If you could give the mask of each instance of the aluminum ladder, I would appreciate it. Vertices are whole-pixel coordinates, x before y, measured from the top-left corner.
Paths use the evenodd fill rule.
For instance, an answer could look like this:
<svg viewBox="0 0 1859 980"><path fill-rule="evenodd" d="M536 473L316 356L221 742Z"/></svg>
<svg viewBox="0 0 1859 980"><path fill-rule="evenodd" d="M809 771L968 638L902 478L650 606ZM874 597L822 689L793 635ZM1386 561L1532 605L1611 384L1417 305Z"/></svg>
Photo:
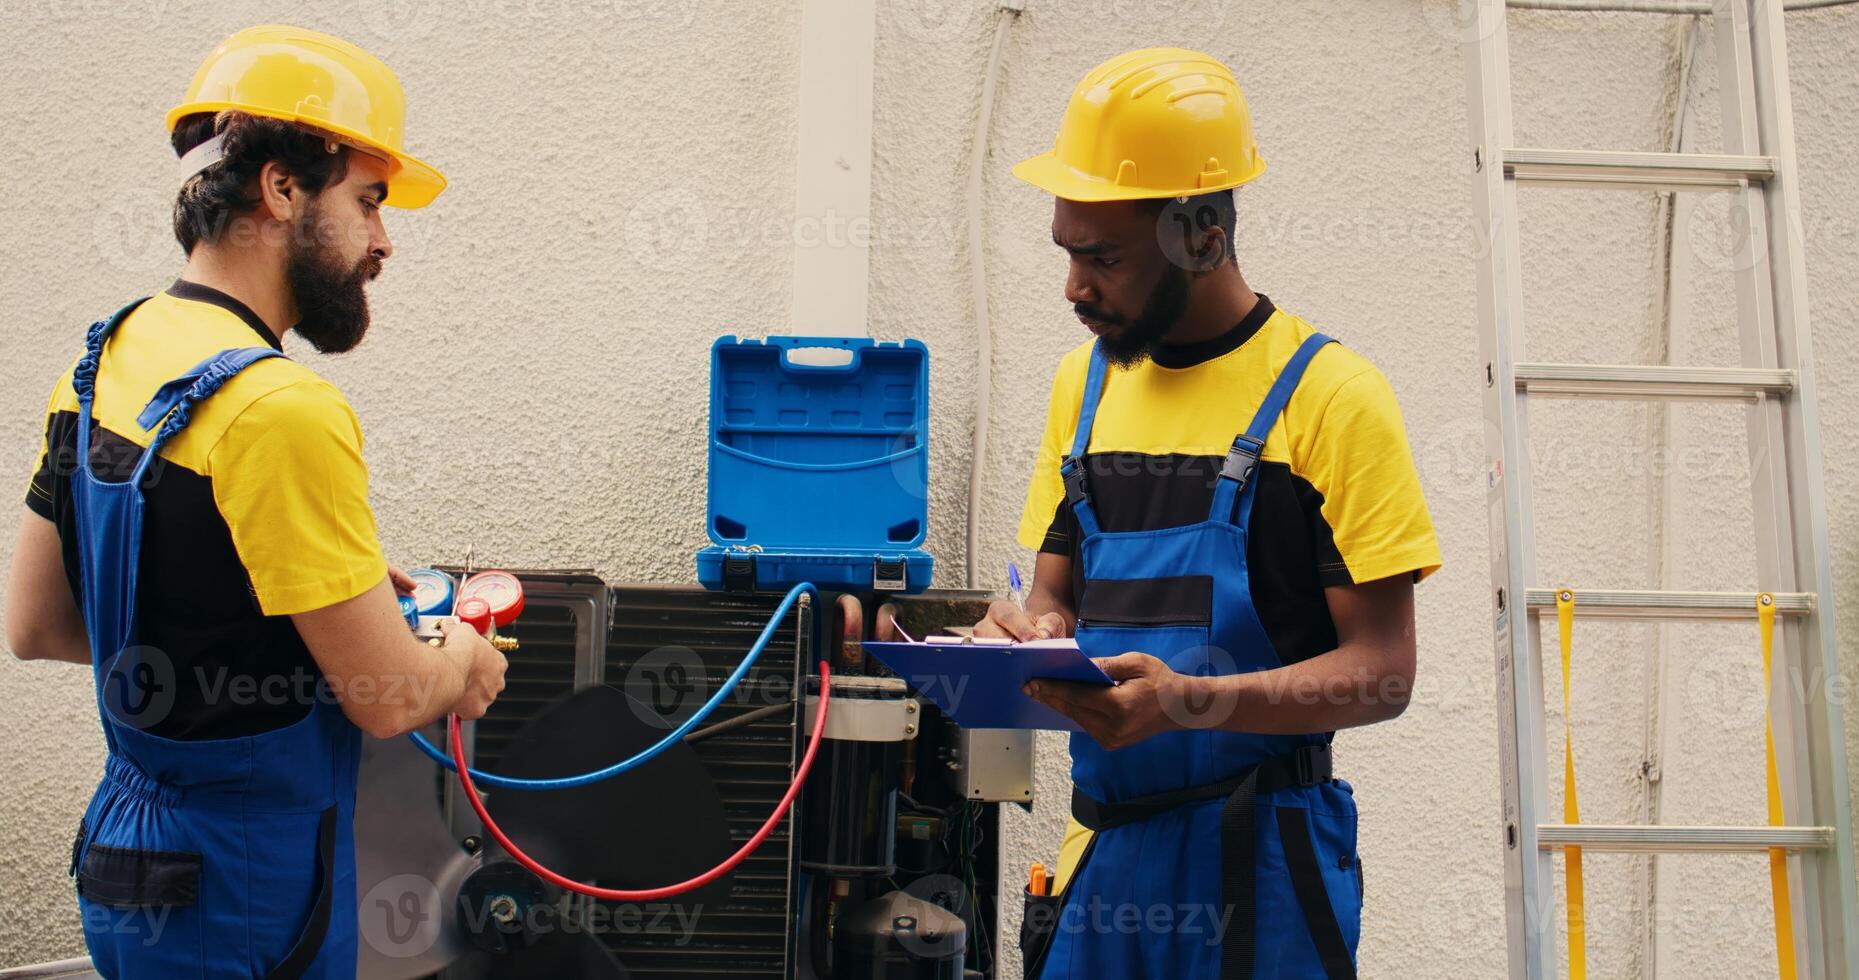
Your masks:
<svg viewBox="0 0 1859 980"><path fill-rule="evenodd" d="M1554 851L1757 852L1785 849L1793 923L1793 957L1804 977L1859 977L1859 924L1842 718L1824 680L1839 677L1813 377L1783 6L1778 0L1724 0L1651 10L1711 16L1722 99L1724 154L1613 152L1522 148L1514 145L1505 0L1460 0L1464 25L1477 226L1490 232L1489 246L1478 259L1478 308L1487 458L1500 463L1490 474L1492 608L1497 675L1509 976L1537 980L1558 976ZM1774 744L1787 827L1557 824L1548 818L1540 619L1556 620L1557 590L1535 579L1528 416L1531 398L1741 400L1747 403L1758 585L1775 596ZM1734 285L1743 364L1734 368L1525 363L1516 188L1520 185L1666 191L1725 190L1748 212L1752 262L1738 263ZM1759 594L1577 589L1576 615L1658 620L1756 619ZM1513 7L1554 8L1540 0L1514 0ZM1823 680L1797 688L1798 678Z"/></svg>

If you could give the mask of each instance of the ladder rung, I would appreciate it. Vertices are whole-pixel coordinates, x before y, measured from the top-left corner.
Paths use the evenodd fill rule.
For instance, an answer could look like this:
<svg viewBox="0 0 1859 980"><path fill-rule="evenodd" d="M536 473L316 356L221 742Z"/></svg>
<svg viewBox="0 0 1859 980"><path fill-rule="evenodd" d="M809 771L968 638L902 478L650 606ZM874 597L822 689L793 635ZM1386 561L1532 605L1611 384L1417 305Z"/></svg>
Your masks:
<svg viewBox="0 0 1859 980"><path fill-rule="evenodd" d="M1660 2L1656 0L1506 0L1505 6L1511 9L1576 12L1614 12L1704 16L1714 13L1712 3L1684 2ZM1783 6L1783 10L1789 12L1841 5L1859 0L1788 0Z"/></svg>
<svg viewBox="0 0 1859 980"><path fill-rule="evenodd" d="M1579 589L1575 593L1575 611L1578 616L1661 620L1722 619L1754 619L1757 615L1757 592L1692 592L1645 590L1601 590ZM1812 596L1807 593L1774 593L1777 613L1781 615L1805 615L1813 610ZM1555 609L1557 589L1531 588L1526 591L1527 606L1532 612Z"/></svg>
<svg viewBox="0 0 1859 980"><path fill-rule="evenodd" d="M1750 400L1761 394L1782 394L1794 390L1795 372L1785 369L1771 369L1536 363L1515 364L1517 388L1533 396L1654 399L1729 399Z"/></svg>
<svg viewBox="0 0 1859 980"><path fill-rule="evenodd" d="M1564 824L1544 824L1537 827L1539 848L1545 850L1578 846L1585 851L1662 852L1689 852L1764 851L1777 847L1789 850L1823 849L1830 846L1834 837L1834 828L1809 826L1781 827L1675 826Z"/></svg>
<svg viewBox="0 0 1859 980"><path fill-rule="evenodd" d="M1774 163L1771 157L1706 154L1508 148L1503 151L1505 174L1524 182L1638 189L1653 187L1685 189L1738 186L1741 180L1763 182L1773 177Z"/></svg>

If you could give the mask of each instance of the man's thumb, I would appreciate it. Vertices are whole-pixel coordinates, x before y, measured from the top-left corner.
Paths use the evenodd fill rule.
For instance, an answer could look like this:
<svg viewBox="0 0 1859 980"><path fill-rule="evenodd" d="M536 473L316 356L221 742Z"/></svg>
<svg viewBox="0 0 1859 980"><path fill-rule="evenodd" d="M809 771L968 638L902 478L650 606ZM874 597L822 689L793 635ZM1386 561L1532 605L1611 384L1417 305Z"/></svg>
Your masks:
<svg viewBox="0 0 1859 980"><path fill-rule="evenodd" d="M1144 667L1146 660L1145 654L1130 652L1112 657L1095 660L1097 664L1113 681L1119 681L1146 674Z"/></svg>

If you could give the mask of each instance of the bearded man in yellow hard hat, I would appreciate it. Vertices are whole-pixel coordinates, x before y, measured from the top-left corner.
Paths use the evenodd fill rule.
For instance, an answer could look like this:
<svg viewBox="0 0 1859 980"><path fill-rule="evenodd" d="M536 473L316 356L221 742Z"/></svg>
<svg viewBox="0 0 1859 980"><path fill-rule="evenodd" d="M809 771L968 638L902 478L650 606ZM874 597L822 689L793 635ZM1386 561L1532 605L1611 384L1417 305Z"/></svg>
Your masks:
<svg viewBox="0 0 1859 980"><path fill-rule="evenodd" d="M1069 258L1064 297L1094 336L1060 361L1020 528L1020 543L1039 552L1028 608L997 602L976 632L1024 639L1071 634L1114 680L1114 688L1034 680L1027 693L1074 720L1072 821L1054 895L1030 897L1025 940L1029 978L1352 978L1361 922L1362 880L1352 788L1332 775L1331 742L1335 730L1388 720L1403 711L1415 665L1413 584L1440 566L1439 552L1390 384L1371 364L1250 288L1237 263L1234 189L1264 173L1245 100L1228 67L1205 53L1163 47L1125 53L1091 70L1073 92L1053 151L1018 164L1016 175L1055 196L1051 237Z"/></svg>
<svg viewBox="0 0 1859 980"><path fill-rule="evenodd" d="M71 850L87 946L104 977L353 977L358 961L352 818L361 735L394 736L454 712L478 718L503 685L504 657L470 627L450 629L440 648L414 639L394 595L413 584L384 560L371 511L358 421L339 391L282 353L288 333L327 353L353 349L370 323L365 288L392 253L379 208L425 206L445 187L441 175L403 150L404 93L387 66L343 40L295 27L262 26L234 34L210 54L167 123L181 161L173 227L187 264L172 286L91 326L82 356L55 388L7 589L7 643L18 657L91 664L109 759Z"/></svg>

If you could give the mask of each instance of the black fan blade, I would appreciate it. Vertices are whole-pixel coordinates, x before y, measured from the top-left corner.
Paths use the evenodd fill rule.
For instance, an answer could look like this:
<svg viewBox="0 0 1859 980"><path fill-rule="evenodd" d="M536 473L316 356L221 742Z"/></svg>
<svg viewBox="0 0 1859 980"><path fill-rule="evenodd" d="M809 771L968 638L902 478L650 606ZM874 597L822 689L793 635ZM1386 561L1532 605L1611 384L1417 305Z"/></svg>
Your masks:
<svg viewBox="0 0 1859 980"><path fill-rule="evenodd" d="M584 787L555 791L500 790L487 800L487 809L518 846L554 871L576 879L619 888L654 888L684 881L715 866L734 851L721 798L705 765L689 745L677 744L639 768ZM598 685L582 689L553 705L522 726L497 765L501 774L525 778L549 778L591 771L632 756L663 738L672 727L653 709L617 688ZM665 902L697 911L722 907L730 893L728 875L704 887Z"/></svg>

